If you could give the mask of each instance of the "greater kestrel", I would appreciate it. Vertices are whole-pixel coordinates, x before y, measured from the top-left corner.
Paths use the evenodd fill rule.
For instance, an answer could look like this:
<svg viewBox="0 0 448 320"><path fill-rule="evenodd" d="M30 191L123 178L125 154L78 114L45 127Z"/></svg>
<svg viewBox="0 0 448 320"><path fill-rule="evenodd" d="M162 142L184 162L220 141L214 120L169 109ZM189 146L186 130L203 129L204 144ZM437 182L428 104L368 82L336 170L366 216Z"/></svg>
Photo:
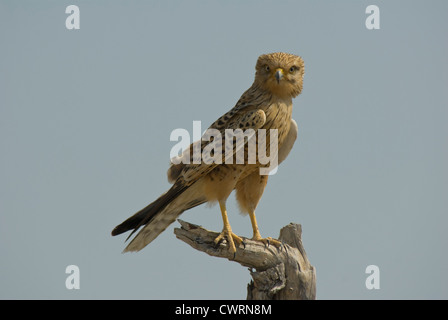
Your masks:
<svg viewBox="0 0 448 320"><path fill-rule="evenodd" d="M230 252L236 253L236 245L242 244L242 239L232 232L226 210L226 201L232 191L236 189L236 198L242 213L249 213L253 231L253 239L265 242L270 241L275 244L279 243L271 238L263 239L260 234L255 215L255 210L267 183L268 175L260 175L259 167L266 166L258 162L248 164L246 156L244 164L222 162L222 164L206 163L172 164L168 171L168 180L174 185L156 200L113 229L112 236L134 229L128 238L138 230L142 228L123 251L139 251L151 242L185 211L204 203L219 203L224 226L220 235L215 239L216 243L226 238ZM298 130L296 122L292 118L292 99L301 93L303 85L304 63L301 57L294 55L281 52L261 55L257 61L254 83L241 97L233 108L213 123L209 128L219 130L225 138L225 129L267 129L277 129L278 149L278 163L282 162L288 155L296 139ZM269 141L269 132L266 137ZM201 148L206 144L202 143Z"/></svg>

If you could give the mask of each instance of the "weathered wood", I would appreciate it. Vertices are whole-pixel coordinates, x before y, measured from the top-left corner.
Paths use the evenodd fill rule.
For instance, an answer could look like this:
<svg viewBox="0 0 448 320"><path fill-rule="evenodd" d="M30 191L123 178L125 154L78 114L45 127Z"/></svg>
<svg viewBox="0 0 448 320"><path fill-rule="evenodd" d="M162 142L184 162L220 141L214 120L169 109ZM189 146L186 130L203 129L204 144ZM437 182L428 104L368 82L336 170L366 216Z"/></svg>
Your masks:
<svg viewBox="0 0 448 320"><path fill-rule="evenodd" d="M314 300L316 296L316 272L314 267L310 264L301 240L302 230L301 225L291 223L281 229L279 239L283 243L280 248L265 245L259 241L244 238L244 245L238 247L235 255L228 251L226 240L215 246L214 240L220 233L209 231L202 227L178 219L182 228L175 228L174 232L177 238L185 242L194 248L216 257L226 258L249 268L253 280L247 286L247 300Z"/></svg>

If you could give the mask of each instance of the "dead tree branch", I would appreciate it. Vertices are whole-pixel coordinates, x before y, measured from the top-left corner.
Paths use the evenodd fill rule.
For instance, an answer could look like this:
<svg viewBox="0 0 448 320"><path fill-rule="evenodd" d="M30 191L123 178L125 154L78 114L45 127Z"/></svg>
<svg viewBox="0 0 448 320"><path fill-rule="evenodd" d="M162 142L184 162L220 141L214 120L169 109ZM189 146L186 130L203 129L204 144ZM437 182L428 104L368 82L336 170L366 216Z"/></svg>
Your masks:
<svg viewBox="0 0 448 320"><path fill-rule="evenodd" d="M216 257L226 258L249 268L253 280L247 285L247 300L314 300L316 296L316 272L314 267L310 264L301 240L302 229L301 225L291 223L281 229L279 239L283 244L280 249L271 245L267 246L260 242L244 238L244 246L238 247L235 255L229 252L225 240L216 246L214 240L220 233L207 230L203 227L180 220L181 228L175 228L174 232L177 238L185 242L195 249Z"/></svg>

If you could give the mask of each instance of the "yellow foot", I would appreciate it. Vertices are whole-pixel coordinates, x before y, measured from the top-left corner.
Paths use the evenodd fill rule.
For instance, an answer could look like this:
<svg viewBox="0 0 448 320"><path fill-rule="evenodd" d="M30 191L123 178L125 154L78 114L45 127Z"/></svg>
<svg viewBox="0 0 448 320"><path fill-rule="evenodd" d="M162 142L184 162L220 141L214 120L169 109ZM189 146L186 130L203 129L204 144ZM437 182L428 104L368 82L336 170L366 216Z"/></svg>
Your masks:
<svg viewBox="0 0 448 320"><path fill-rule="evenodd" d="M277 248L281 248L282 247L282 243L279 241L270 237L264 238L263 238L259 235L257 235L251 238L253 239L251 240L260 241L266 245L267 246L273 245L274 246Z"/></svg>
<svg viewBox="0 0 448 320"><path fill-rule="evenodd" d="M244 245L243 240L242 238L232 232L230 228L228 229L224 228L223 230L214 241L215 245L217 245L225 238L227 241L229 245L229 250L235 255L236 252L236 248L235 243L236 242L238 246L242 244Z"/></svg>

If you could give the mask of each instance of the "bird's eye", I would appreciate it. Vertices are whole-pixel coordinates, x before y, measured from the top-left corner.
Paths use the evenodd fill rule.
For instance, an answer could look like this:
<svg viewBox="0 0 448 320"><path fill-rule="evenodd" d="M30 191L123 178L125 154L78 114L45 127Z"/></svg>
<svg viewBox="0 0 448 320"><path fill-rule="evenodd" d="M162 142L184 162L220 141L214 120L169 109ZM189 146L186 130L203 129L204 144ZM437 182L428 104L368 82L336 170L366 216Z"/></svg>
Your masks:
<svg viewBox="0 0 448 320"><path fill-rule="evenodd" d="M266 64L265 69L266 71L270 71L270 67L267 65Z"/></svg>
<svg viewBox="0 0 448 320"><path fill-rule="evenodd" d="M294 66L293 66L288 70L292 73L298 69Z"/></svg>

